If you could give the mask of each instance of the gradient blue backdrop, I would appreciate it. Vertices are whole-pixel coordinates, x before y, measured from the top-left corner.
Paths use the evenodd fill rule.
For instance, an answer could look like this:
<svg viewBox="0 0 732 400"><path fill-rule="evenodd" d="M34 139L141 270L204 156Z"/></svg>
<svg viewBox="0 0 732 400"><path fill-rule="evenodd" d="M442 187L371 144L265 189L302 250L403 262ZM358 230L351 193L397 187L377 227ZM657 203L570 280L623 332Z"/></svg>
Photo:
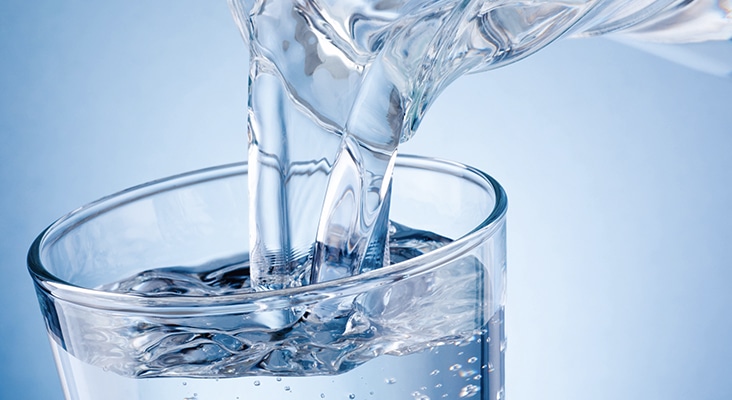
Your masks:
<svg viewBox="0 0 732 400"><path fill-rule="evenodd" d="M463 161L488 171L503 183L510 198L507 393L511 400L662 399L732 399L732 294L729 256L732 220L732 80L699 73L605 39L564 40L522 62L497 71L465 77L453 84L433 106L417 135L402 151ZM0 291L0 399L62 399L61 391L30 278L25 269L26 250L37 233L62 214L99 197L154 178L246 158L245 112L247 56L224 1L160 0L152 2L57 0L0 2L0 269L3 287Z"/></svg>

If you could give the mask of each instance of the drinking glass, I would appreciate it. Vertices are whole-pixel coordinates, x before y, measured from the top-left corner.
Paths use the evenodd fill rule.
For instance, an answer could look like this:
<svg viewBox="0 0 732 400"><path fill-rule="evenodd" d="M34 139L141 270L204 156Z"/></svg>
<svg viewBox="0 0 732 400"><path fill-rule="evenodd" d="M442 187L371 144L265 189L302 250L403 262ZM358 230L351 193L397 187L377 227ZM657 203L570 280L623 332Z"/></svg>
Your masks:
<svg viewBox="0 0 732 400"><path fill-rule="evenodd" d="M28 259L66 399L177 399L380 399L503 398L504 375L505 231L506 196L499 184L485 173L458 163L400 155L395 168L391 210L390 265L354 276L317 284L272 291L248 290L248 240L247 163L210 168L167 178L125 190L75 210L52 224L33 242Z"/></svg>

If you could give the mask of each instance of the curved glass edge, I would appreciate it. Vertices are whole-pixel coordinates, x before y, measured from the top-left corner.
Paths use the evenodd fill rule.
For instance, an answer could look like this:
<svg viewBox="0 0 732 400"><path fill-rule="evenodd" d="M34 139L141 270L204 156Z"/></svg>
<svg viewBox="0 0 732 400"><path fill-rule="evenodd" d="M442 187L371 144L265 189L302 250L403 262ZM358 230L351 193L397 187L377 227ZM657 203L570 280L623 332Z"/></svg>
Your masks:
<svg viewBox="0 0 732 400"><path fill-rule="evenodd" d="M147 297L139 295L107 292L73 285L58 278L46 270L41 259L41 252L44 246L58 239L63 233L108 210L144 197L208 181L247 173L248 166L246 162L222 165L184 173L152 181L126 189L83 206L61 217L43 231L34 241L29 250L27 259L28 269L38 290L42 290L54 298L92 308L125 312L144 312L163 314L229 313L234 309L244 312L265 308L272 309L310 304L336 295L341 296L357 293L409 277L424 274L472 250L504 226L507 209L507 196L499 183L486 173L461 163L441 159L408 155L398 155L396 166L443 171L450 169L455 172L461 171L460 177L469 179L493 190L495 204L490 215L471 231L453 242L423 255L392 265L352 276L316 284L273 291L266 291L203 297L182 295L159 297Z"/></svg>

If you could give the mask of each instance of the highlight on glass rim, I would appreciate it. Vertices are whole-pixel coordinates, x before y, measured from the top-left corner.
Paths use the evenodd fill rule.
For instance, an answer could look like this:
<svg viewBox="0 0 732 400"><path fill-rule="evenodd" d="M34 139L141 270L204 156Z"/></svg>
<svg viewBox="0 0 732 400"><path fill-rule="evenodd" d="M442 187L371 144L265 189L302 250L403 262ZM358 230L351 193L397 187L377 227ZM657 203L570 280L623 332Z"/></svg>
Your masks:
<svg viewBox="0 0 732 400"><path fill-rule="evenodd" d="M398 154L400 144L412 139L431 104L449 84L463 75L507 67L559 39L609 35L672 58L683 53L682 62L712 74L727 75L732 71L732 20L729 2L698 0L443 1L377 0L229 0L229 5L250 56L248 99L248 162L184 173L125 190L79 208L54 222L34 242L27 257L66 399L431 399L454 398L505 399L506 216L508 200L501 185L487 173L457 162Z"/></svg>

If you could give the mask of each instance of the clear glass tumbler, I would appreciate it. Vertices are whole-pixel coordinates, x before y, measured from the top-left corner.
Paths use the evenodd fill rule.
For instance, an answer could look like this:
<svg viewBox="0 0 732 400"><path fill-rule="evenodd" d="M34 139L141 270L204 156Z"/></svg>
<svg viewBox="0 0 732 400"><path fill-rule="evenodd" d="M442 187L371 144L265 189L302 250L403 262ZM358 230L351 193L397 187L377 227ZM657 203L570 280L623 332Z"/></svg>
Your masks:
<svg viewBox="0 0 732 400"><path fill-rule="evenodd" d="M401 156L395 169L391 211L391 265L352 277L284 290L251 292L248 288L248 255L247 164L238 164L206 169L145 184L102 199L70 213L47 228L32 245L28 261L67 399L113 400L154 399L378 399L503 398L504 367L505 231L506 196L497 182L476 169L447 161Z"/></svg>

